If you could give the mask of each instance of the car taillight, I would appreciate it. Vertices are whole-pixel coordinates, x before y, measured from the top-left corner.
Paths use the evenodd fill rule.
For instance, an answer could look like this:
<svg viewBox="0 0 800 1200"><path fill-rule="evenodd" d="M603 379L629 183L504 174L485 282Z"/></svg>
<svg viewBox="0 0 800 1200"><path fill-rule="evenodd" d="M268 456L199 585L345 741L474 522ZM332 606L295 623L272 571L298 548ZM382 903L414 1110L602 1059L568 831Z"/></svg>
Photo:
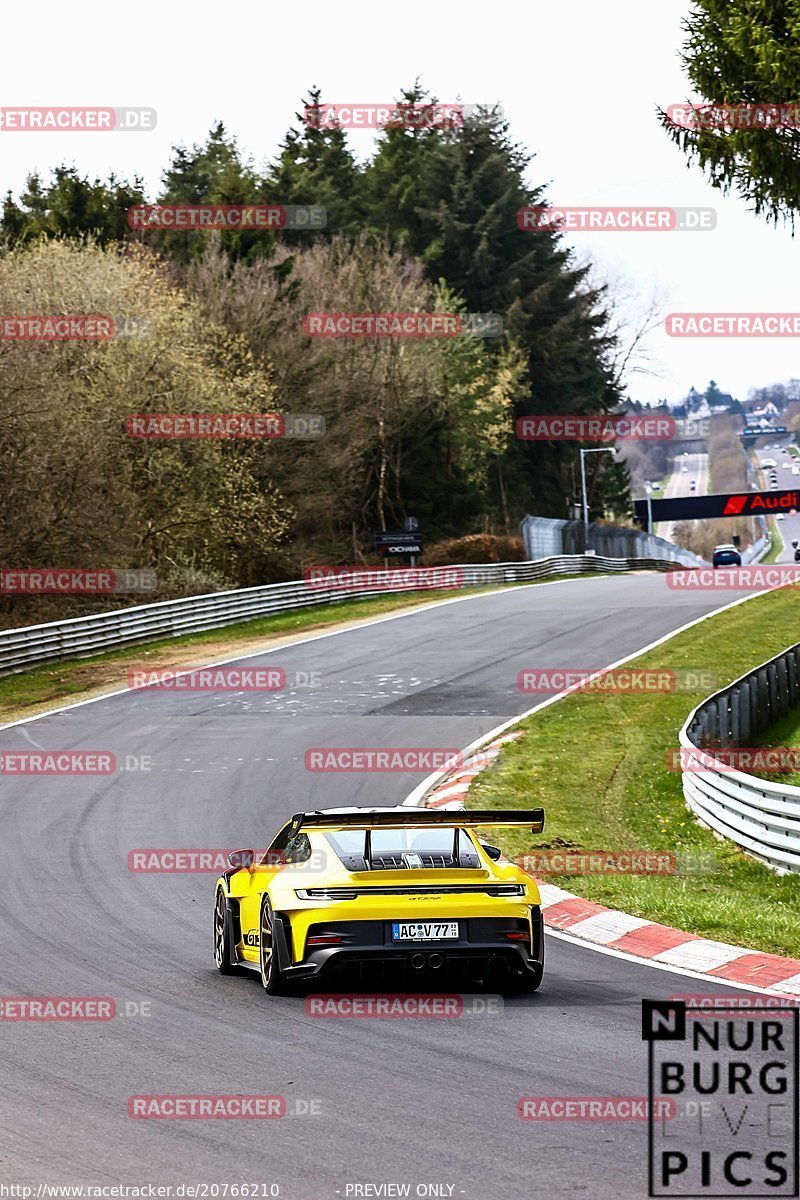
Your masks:
<svg viewBox="0 0 800 1200"><path fill-rule="evenodd" d="M528 941L529 937L528 933L526 931L518 930L507 931L503 934L508 940L521 941Z"/></svg>
<svg viewBox="0 0 800 1200"><path fill-rule="evenodd" d="M334 935L318 935L307 938L307 947L317 947L321 946L341 944L344 940L342 936Z"/></svg>

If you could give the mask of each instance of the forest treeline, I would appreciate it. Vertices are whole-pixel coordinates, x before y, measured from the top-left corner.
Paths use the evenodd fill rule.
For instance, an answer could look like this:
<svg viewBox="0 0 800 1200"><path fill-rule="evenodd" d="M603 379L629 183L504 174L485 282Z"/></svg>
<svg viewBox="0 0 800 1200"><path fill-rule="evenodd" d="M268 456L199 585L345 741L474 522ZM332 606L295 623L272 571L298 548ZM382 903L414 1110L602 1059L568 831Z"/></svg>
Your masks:
<svg viewBox="0 0 800 1200"><path fill-rule="evenodd" d="M429 546L476 535L515 536L524 513L566 517L577 490L577 445L517 441L514 419L529 414L599 414L622 409L619 346L603 293L553 232L520 230L517 210L544 201L544 189L526 183L532 162L497 112L483 111L454 128L386 127L370 159L356 161L343 130L296 121L271 162L260 171L220 123L201 145L175 148L157 196L148 196L140 178L90 180L68 165L55 168L49 181L32 174L19 197L7 196L3 207L0 254L1 313L99 313L140 318L139 335L98 342L0 341L0 436L5 496L0 561L17 566L105 564L156 569L165 595L296 577L309 562L372 561L372 532L417 517ZM131 413L316 413L326 418L326 436L310 441L135 440L128 437L124 421ZM328 213L323 229L212 233L133 230L127 217L131 207L151 203L315 205ZM503 317L502 337L311 338L303 320L311 312L494 313ZM592 515L620 519L631 511L628 468L605 455L594 455L590 483ZM404 102L418 104L426 97L412 88Z"/></svg>

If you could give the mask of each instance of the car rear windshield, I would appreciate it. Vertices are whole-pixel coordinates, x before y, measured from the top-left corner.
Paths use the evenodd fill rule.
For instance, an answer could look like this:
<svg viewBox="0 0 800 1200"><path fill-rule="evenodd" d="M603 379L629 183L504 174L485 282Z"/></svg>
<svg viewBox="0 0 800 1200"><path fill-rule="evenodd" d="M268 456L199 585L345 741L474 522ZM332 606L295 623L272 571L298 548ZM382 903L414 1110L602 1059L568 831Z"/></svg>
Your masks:
<svg viewBox="0 0 800 1200"><path fill-rule="evenodd" d="M373 829L369 830L349 829L326 834L341 860L351 870L363 870L414 867L477 867L481 864L467 831L438 827L421 829Z"/></svg>

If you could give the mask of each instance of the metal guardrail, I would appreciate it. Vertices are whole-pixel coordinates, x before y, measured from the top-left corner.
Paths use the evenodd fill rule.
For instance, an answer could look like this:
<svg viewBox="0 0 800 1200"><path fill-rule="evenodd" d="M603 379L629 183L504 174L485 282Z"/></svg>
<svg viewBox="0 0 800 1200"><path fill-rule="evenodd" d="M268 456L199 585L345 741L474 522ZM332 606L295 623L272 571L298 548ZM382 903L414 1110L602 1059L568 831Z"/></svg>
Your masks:
<svg viewBox="0 0 800 1200"><path fill-rule="evenodd" d="M109 650L146 641L213 629L262 617L339 601L418 590L415 586L399 586L395 572L395 583L375 579L376 586L317 587L303 580L221 592L132 607L101 614L0 631L0 675L19 672L37 664L105 653ZM532 562L423 568L419 571L446 573L458 589L530 581L553 575L583 574L589 571L674 570L677 564L666 560L643 558L619 559L590 555L552 557ZM368 569L371 577L381 576L382 570Z"/></svg>
<svg viewBox="0 0 800 1200"><path fill-rule="evenodd" d="M760 562L769 550L771 546L771 540L766 532L756 541L742 551L741 556L742 565L746 565Z"/></svg>
<svg viewBox="0 0 800 1200"><path fill-rule="evenodd" d="M684 770L682 782L686 804L705 825L781 873L800 870L800 787L764 780L733 769L714 770L714 749L753 745L756 738L800 704L800 642L746 674L699 704L688 717L679 735L681 750L697 758L697 749L707 752L699 757L704 769Z"/></svg>
<svg viewBox="0 0 800 1200"><path fill-rule="evenodd" d="M520 524L520 533L527 553L532 560L548 555L570 555L591 552L617 558L641 556L668 560L688 567L706 565L701 557L671 542L629 527L616 527L592 522L586 528L582 521L525 516Z"/></svg>

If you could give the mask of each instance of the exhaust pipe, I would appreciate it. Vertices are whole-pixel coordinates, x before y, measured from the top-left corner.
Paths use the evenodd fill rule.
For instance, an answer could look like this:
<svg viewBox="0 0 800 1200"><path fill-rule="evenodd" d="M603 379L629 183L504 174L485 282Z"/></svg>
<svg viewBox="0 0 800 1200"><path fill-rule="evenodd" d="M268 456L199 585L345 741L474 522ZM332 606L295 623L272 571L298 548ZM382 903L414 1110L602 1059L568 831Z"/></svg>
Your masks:
<svg viewBox="0 0 800 1200"><path fill-rule="evenodd" d="M422 970L425 965L425 956L419 953L414 953L410 959L410 966L416 970Z"/></svg>
<svg viewBox="0 0 800 1200"><path fill-rule="evenodd" d="M436 970L441 968L444 964L444 960L442 955L438 953L434 953L429 956L428 961L430 968Z"/></svg>

